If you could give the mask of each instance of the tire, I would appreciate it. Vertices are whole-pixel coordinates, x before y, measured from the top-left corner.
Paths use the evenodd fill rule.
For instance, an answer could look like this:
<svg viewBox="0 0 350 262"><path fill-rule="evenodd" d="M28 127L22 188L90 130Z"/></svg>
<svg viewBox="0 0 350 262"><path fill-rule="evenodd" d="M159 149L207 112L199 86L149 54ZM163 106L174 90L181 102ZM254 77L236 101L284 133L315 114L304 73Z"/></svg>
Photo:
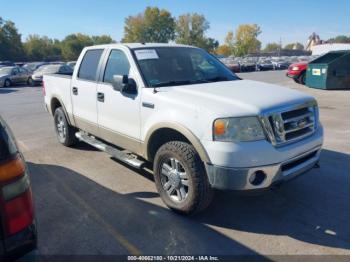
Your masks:
<svg viewBox="0 0 350 262"><path fill-rule="evenodd" d="M156 186L162 200L168 207L176 212L189 215L197 213L205 209L210 205L213 195L213 190L210 185L207 177L203 163L192 145L184 142L177 141L173 141L167 143L160 147L156 154L154 162L154 176Z"/></svg>
<svg viewBox="0 0 350 262"><path fill-rule="evenodd" d="M305 83L306 73L304 72L302 72L298 79L298 82L303 85L305 85Z"/></svg>
<svg viewBox="0 0 350 262"><path fill-rule="evenodd" d="M4 81L4 87L10 87L12 83L11 84L11 80L7 79Z"/></svg>
<svg viewBox="0 0 350 262"><path fill-rule="evenodd" d="M27 81L27 85L30 86L34 86L34 82L32 78L30 76Z"/></svg>
<svg viewBox="0 0 350 262"><path fill-rule="evenodd" d="M65 114L62 108L60 107L55 110L54 117L54 124L57 137L58 141L62 144L68 147L73 146L77 141L75 134L77 131L77 129L69 125L66 118Z"/></svg>

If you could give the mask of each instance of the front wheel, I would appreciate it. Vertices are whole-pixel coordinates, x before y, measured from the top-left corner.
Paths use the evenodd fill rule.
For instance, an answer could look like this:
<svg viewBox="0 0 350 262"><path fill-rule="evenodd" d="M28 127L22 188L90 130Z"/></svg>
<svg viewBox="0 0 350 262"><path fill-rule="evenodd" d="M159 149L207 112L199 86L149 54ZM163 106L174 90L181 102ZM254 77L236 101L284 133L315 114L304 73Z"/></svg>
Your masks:
<svg viewBox="0 0 350 262"><path fill-rule="evenodd" d="M11 81L8 79L6 79L4 83L4 87L10 87L11 85Z"/></svg>
<svg viewBox="0 0 350 262"><path fill-rule="evenodd" d="M76 139L75 133L77 130L73 127L69 125L64 112L62 108L60 107L55 110L54 117L54 119L55 129L58 141L62 144L69 147L73 145L77 142L77 137Z"/></svg>
<svg viewBox="0 0 350 262"><path fill-rule="evenodd" d="M168 207L177 212L185 214L193 214L205 209L211 202L213 194L213 191L210 185L202 162L198 154L193 147L193 146L187 143L178 141L173 141L165 144L157 151L154 162L154 174L156 186L162 200Z"/></svg>
<svg viewBox="0 0 350 262"><path fill-rule="evenodd" d="M299 77L299 82L300 84L305 85L306 79L306 74L304 71Z"/></svg>

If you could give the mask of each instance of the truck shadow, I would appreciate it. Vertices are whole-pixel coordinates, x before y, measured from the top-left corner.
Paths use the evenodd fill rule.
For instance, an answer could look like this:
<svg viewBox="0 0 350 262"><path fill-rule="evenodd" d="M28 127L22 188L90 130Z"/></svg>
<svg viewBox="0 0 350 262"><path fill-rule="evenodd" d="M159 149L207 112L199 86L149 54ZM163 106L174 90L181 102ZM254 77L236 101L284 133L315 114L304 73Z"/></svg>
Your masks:
<svg viewBox="0 0 350 262"><path fill-rule="evenodd" d="M231 192L218 192L214 202L209 210L197 216L196 221L210 225L242 231L260 234L279 235L284 235L295 239L313 244L337 248L350 249L350 229L349 225L350 217L350 178L349 174L350 166L350 155L323 149L320 162L321 168L312 170L307 174L285 184L277 190L271 191L258 196L237 195Z"/></svg>
<svg viewBox="0 0 350 262"><path fill-rule="evenodd" d="M43 255L102 254L130 254L130 247L129 242L144 254L179 254L183 255L190 254L227 255L231 254L248 255L258 255L253 250L229 238L209 227L189 218L178 215L165 208L147 202L139 199L140 195L124 195L104 187L76 172L61 166L38 164L28 162L36 210L39 240L39 253Z"/></svg>
<svg viewBox="0 0 350 262"><path fill-rule="evenodd" d="M330 247L350 249L350 228L348 224L350 220L350 207L349 203L350 195L350 178L349 174L350 166L350 155L328 150L323 150L321 156L321 167L310 171L294 180L284 184L280 188L253 195L227 191L217 191L212 205L204 212L190 219L205 224L252 233L274 235L285 235L300 241ZM118 163L131 169L149 180L153 181L153 176L151 172L131 168L118 160ZM131 194L136 197L149 198L157 197L157 194L149 192L137 192Z"/></svg>

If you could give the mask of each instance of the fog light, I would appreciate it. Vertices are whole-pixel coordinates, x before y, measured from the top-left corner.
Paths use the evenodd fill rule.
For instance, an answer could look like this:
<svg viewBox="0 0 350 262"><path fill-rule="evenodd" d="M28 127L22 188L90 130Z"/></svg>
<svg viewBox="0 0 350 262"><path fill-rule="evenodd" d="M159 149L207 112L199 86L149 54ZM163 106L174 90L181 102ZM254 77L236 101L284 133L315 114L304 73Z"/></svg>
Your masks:
<svg viewBox="0 0 350 262"><path fill-rule="evenodd" d="M266 178L266 174L263 171L259 170L255 172L250 175L249 180L249 181L252 185L257 186L263 183L263 182Z"/></svg>

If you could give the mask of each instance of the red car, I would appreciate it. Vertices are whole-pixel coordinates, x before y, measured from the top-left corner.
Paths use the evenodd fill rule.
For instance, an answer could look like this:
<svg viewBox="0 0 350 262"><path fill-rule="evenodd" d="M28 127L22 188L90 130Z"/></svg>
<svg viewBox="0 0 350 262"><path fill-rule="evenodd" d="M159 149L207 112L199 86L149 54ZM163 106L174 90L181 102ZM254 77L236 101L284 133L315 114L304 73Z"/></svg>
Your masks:
<svg viewBox="0 0 350 262"><path fill-rule="evenodd" d="M294 79L295 82L305 85L306 70L309 62L305 61L301 61L303 62L300 62L292 64L288 67L287 76Z"/></svg>

